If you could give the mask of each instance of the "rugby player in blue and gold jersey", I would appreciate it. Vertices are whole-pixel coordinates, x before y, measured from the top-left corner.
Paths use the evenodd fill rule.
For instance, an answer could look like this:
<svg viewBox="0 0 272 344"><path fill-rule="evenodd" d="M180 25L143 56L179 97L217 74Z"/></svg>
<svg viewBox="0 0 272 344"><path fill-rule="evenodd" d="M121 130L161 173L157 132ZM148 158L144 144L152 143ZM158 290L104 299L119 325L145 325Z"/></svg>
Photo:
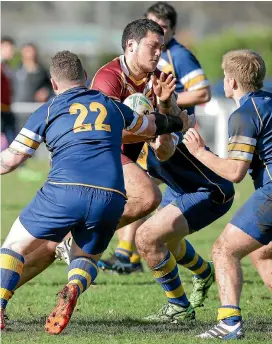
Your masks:
<svg viewBox="0 0 272 344"><path fill-rule="evenodd" d="M176 133L177 138L175 150L168 159L164 160L169 151L169 144L165 141L165 134L156 139L164 138L160 142L151 143L145 146L137 162L146 169L149 175L167 184L159 210L136 231L136 245L141 255L146 261L151 270L154 277L164 290L169 302L158 312L147 317L144 319L153 322L168 322L179 321L187 318L191 319L195 317L194 309L201 306L206 299L208 291L214 280L214 273L213 264L205 260L197 253L192 245L183 237L202 229L211 224L226 213L232 205L234 197L234 188L232 183L219 176L187 152L186 156L181 133ZM193 288L189 300L184 291L179 275L177 265L185 267L192 272Z"/></svg>
<svg viewBox="0 0 272 344"><path fill-rule="evenodd" d="M255 191L240 209L236 213L215 243L213 249L213 258L215 266L217 282L221 304L218 310L218 319L219 323L206 332L201 334L200 338L219 339L238 339L244 336L240 304L240 300L243 282L242 280L241 259L268 244L272 241L272 93L261 90L266 71L265 63L260 55L251 50L237 50L228 52L223 58L222 67L225 75L224 86L226 97L234 99L238 108L231 115L229 121L229 134L228 157L224 159L218 157L205 149L204 141L196 130L190 129L186 134L183 141L193 156L220 176L237 183L242 182L248 170L253 180Z"/></svg>
<svg viewBox="0 0 272 344"><path fill-rule="evenodd" d="M186 108L189 114L193 114L195 105L204 103L210 100L211 96L209 82L197 58L186 48L175 39L175 35L177 19L177 12L171 5L166 2L158 2L148 8L145 14L146 18L150 19L158 23L164 29L164 38L165 48L162 52L160 60L158 64L158 69L166 73L171 73L176 79L177 104L181 107Z"/></svg>
<svg viewBox="0 0 272 344"><path fill-rule="evenodd" d="M70 231L74 240L71 251L72 259L69 265L68 283L59 294L57 306L48 318L45 328L51 334L58 334L67 326L79 296L87 289L97 276L97 261L108 245L116 229L123 212L126 201L126 195L121 160L122 129L149 137L173 130L173 124L182 130L183 124L180 118L155 113L148 116L140 116L123 104L114 100L95 90L88 90L85 86L86 77L79 57L67 50L56 54L52 59L50 69L52 86L56 94L54 98L43 105L32 114L9 148L1 152L0 159L1 174L6 174L12 171L34 154L40 143L44 141L52 156L52 165L46 182L31 202L23 210L14 223L0 251L0 266L1 278L0 287L1 329L5 329L4 310L18 283L24 267L24 257L43 244L45 240L60 242Z"/></svg>

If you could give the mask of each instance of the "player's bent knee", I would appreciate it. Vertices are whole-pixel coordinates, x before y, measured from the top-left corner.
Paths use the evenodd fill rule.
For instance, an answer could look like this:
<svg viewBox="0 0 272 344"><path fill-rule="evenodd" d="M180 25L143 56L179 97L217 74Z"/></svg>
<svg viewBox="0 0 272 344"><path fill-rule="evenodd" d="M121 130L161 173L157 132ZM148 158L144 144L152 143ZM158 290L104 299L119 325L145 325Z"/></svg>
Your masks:
<svg viewBox="0 0 272 344"><path fill-rule="evenodd" d="M136 231L135 244L137 249L139 253L143 258L147 260L150 257L154 256L158 251L158 250L164 243L158 234L156 236L156 232L152 232L149 227L143 226Z"/></svg>
<svg viewBox="0 0 272 344"><path fill-rule="evenodd" d="M148 229L145 227L141 227L136 231L135 242L136 247L138 251L141 256L145 257L147 253L151 251L153 246L155 244L150 235L148 235Z"/></svg>
<svg viewBox="0 0 272 344"><path fill-rule="evenodd" d="M56 249L56 248L59 243L57 243L52 241L49 241L45 242L43 250L44 256L49 257L47 258L52 258L54 257L55 259L56 251L55 253Z"/></svg>
<svg viewBox="0 0 272 344"><path fill-rule="evenodd" d="M45 262L53 262L55 259L55 250L58 243L51 241L46 241L35 250L29 254L25 256L25 263L29 268L36 267L40 264L41 260L43 265L47 263Z"/></svg>
<svg viewBox="0 0 272 344"><path fill-rule="evenodd" d="M129 197L127 203L126 203L124 212L122 216L123 220L125 221L125 225L133 222L149 214L155 210L159 205L161 201L161 193L159 189L158 190L154 190L151 192L143 192L141 193L141 197L138 198L136 195L132 197Z"/></svg>
<svg viewBox="0 0 272 344"><path fill-rule="evenodd" d="M149 202L149 211L154 211L160 204L162 200L162 195L160 190L157 185L156 186L153 182L153 192L149 195L151 195Z"/></svg>
<svg viewBox="0 0 272 344"><path fill-rule="evenodd" d="M146 215L150 213L158 207L161 201L162 197L159 187L151 180L149 176L144 172L135 164L128 164L123 166L124 175L125 179L125 187L127 191L128 200L125 209L124 216L134 218L135 220Z"/></svg>
<svg viewBox="0 0 272 344"><path fill-rule="evenodd" d="M219 237L214 243L212 249L212 254L213 260L215 260L220 256L222 252L221 247L222 247L222 243Z"/></svg>
<svg viewBox="0 0 272 344"><path fill-rule="evenodd" d="M231 249L227 243L223 234L224 233L224 231L214 243L212 249L212 256L214 261L215 261L223 257L234 255Z"/></svg>
<svg viewBox="0 0 272 344"><path fill-rule="evenodd" d="M152 182L152 185L149 185L143 188L142 189L141 196L142 200L141 207L141 216L145 216L157 209L157 208L160 204L162 199L162 195L157 185Z"/></svg>

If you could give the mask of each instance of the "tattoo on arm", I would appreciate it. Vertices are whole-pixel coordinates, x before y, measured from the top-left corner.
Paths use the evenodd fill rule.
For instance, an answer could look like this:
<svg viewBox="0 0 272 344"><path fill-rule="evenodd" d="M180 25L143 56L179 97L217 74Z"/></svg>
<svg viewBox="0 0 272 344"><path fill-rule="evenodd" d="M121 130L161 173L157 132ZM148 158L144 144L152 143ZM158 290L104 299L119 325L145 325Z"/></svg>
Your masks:
<svg viewBox="0 0 272 344"><path fill-rule="evenodd" d="M27 159L26 155L10 147L0 153L0 158L1 174L5 174L11 172L17 168L21 163Z"/></svg>

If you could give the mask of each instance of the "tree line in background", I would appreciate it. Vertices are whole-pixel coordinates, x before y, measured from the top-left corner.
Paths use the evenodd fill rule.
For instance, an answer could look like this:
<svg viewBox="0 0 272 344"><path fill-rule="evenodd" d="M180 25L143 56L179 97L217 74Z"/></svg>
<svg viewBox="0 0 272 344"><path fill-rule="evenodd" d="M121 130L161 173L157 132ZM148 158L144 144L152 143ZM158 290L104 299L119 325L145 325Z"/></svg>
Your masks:
<svg viewBox="0 0 272 344"><path fill-rule="evenodd" d="M235 49L251 49L259 53L265 60L267 71L267 78L272 76L272 28L255 29L251 29L245 33L237 34L237 30L235 31L230 30L219 34L220 35L212 35L199 42L193 46L193 51L197 57L211 82L215 82L223 77L221 66L222 57L227 51Z"/></svg>

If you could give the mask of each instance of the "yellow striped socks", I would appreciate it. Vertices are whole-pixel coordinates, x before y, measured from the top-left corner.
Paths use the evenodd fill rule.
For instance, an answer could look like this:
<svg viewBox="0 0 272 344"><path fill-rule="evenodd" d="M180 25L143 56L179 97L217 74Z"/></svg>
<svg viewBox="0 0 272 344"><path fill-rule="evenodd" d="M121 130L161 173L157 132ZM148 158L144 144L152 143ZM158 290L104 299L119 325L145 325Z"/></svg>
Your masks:
<svg viewBox="0 0 272 344"><path fill-rule="evenodd" d="M156 280L163 288L167 297L169 302L183 307L189 307L189 302L185 293L179 276L178 269L175 258L169 250L164 260L158 265L152 269L152 275Z"/></svg>
<svg viewBox="0 0 272 344"><path fill-rule="evenodd" d="M4 309L6 308L8 301L11 297L20 279L23 269L24 264L24 260L23 256L19 254L12 250L4 248L0 248L0 272L1 276L0 287L1 308Z"/></svg>
<svg viewBox="0 0 272 344"><path fill-rule="evenodd" d="M176 258L177 264L182 265L182 266L191 270L195 277L203 279L209 276L211 272L211 268L209 263L202 258L198 253L196 253L193 247L187 240L183 239L182 239L180 244L181 246L180 253L179 255L174 258Z"/></svg>
<svg viewBox="0 0 272 344"><path fill-rule="evenodd" d="M118 257L119 260L124 263L130 263L130 259L132 255L134 250L134 246L132 242L121 240L115 250L115 256Z"/></svg>
<svg viewBox="0 0 272 344"><path fill-rule="evenodd" d="M139 254L137 253L133 253L131 257L130 258L130 263L134 265L136 265L140 263L141 262L141 258Z"/></svg>
<svg viewBox="0 0 272 344"><path fill-rule="evenodd" d="M84 292L91 284L95 279L97 275L98 271L97 265L95 261L93 259L85 257L79 257L72 260L69 266L68 275L68 284L76 284L78 288L78 296Z"/></svg>
<svg viewBox="0 0 272 344"><path fill-rule="evenodd" d="M242 320L241 311L241 309L237 306L229 305L225 305L218 308L218 316L217 320L219 321L221 320L226 324L229 326L233 326L235 325Z"/></svg>

